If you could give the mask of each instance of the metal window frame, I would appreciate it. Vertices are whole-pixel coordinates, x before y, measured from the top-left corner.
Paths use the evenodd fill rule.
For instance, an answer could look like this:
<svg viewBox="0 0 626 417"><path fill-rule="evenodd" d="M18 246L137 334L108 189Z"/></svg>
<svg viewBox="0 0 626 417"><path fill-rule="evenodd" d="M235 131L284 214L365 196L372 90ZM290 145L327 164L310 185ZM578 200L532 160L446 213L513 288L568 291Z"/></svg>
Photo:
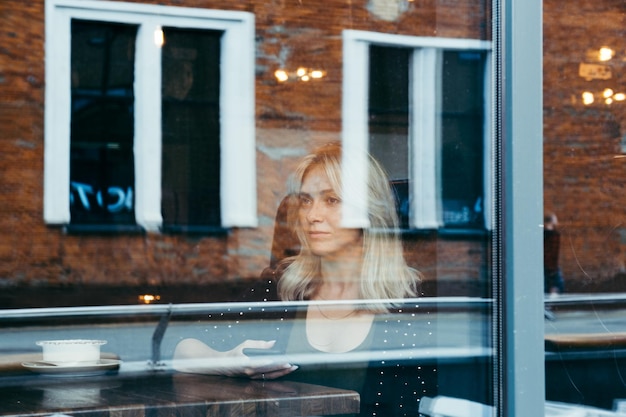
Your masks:
<svg viewBox="0 0 626 417"><path fill-rule="evenodd" d="M542 27L542 0L495 0L493 5L494 61L496 113L494 129L497 148L494 153L499 171L494 189L499 195L500 206L495 208L499 220L493 243L497 254L494 275L501 278L496 284L497 312L494 333L499 350L498 359L499 367L495 383L499 384L498 395L498 411L501 416L531 417L545 414L544 324L542 215L543 209L543 176Z"/></svg>

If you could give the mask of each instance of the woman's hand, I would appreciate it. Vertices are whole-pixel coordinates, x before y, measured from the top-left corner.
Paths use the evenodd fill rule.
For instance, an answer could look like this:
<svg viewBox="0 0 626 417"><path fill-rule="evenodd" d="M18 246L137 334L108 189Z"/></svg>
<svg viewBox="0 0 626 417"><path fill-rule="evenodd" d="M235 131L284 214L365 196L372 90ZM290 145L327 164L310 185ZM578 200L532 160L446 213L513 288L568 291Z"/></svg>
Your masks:
<svg viewBox="0 0 626 417"><path fill-rule="evenodd" d="M244 354L244 349L271 349L276 341L247 340L229 351L224 352L216 351L197 339L184 339L175 348L173 365L175 369L181 372L196 373L237 377L247 377L253 379L275 379L293 372L298 367L285 362L281 363L269 357L249 357Z"/></svg>

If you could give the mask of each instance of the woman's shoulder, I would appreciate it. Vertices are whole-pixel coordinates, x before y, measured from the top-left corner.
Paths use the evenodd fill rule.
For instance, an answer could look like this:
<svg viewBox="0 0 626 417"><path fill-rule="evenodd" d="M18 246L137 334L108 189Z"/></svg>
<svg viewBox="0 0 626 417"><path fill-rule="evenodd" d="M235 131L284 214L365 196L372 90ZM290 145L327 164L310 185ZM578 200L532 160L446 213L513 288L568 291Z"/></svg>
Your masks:
<svg viewBox="0 0 626 417"><path fill-rule="evenodd" d="M292 262L292 258L288 258L272 266L266 267L261 273L259 278L250 280L250 282L239 296L239 301L248 301L252 302L269 301L281 301L278 292L278 283L284 272Z"/></svg>
<svg viewBox="0 0 626 417"><path fill-rule="evenodd" d="M278 277L275 269L266 268L259 278L250 280L249 285L246 285L244 291L238 296L238 301L247 302L275 301L279 301L277 286Z"/></svg>

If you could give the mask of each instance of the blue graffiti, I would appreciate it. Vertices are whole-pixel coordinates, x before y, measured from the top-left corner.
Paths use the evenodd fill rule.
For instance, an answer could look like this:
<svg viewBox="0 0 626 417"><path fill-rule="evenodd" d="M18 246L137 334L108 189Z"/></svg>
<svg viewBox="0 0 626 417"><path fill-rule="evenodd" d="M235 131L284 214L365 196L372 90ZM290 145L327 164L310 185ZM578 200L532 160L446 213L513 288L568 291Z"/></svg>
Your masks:
<svg viewBox="0 0 626 417"><path fill-rule="evenodd" d="M118 213L124 211L132 211L133 207L133 190L130 186L125 189L121 187L115 186L108 187L105 194L102 190L94 190L92 185L72 181L70 184L70 204L73 205L76 203L81 205L84 210L91 211L94 203L100 208L104 208L111 213Z"/></svg>

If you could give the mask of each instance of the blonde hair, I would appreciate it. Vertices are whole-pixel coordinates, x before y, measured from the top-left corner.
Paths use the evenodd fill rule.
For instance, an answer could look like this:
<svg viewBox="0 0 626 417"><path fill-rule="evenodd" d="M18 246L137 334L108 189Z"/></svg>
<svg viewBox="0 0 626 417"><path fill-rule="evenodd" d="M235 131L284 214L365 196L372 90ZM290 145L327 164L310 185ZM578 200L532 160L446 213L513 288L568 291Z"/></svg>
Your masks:
<svg viewBox="0 0 626 417"><path fill-rule="evenodd" d="M400 240L394 196L385 171L374 158L368 155L368 215L370 227L363 230L363 255L360 282L360 298L388 300L416 296L420 277L415 269L408 267L403 256L402 244ZM290 185L288 222L297 235L301 245L301 251L297 256L286 259L287 266L278 284L280 298L288 301L309 299L315 292L320 282L321 258L311 253L298 218L299 202L298 196L305 175L314 167L321 167L327 175L336 193L342 197L341 176L341 146L337 143L332 143L319 148L302 159L292 178Z"/></svg>

